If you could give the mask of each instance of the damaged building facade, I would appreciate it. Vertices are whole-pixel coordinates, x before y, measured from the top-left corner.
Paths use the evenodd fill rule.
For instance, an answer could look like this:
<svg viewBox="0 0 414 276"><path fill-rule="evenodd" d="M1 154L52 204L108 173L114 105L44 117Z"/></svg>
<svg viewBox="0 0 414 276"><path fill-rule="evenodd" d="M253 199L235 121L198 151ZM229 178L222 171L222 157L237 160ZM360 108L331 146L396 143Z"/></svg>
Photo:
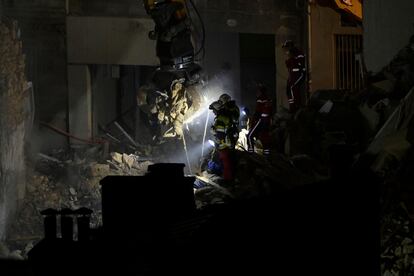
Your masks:
<svg viewBox="0 0 414 276"><path fill-rule="evenodd" d="M196 62L202 69L197 84L179 91L185 99L170 99L169 83L159 90L147 84L157 82L156 73L160 63L157 41L150 39L155 24L141 1L132 0L0 1L0 110L3 114L0 118L0 258L21 260L23 269L28 269L27 258L43 237L43 218L40 212L49 208L79 210L84 206L92 211L90 228L97 230L90 235L99 242L105 225L100 182L107 176L138 177L150 174L155 163L185 163L185 174L194 177L194 206L197 214L171 230L179 245L186 244L173 232L196 233L189 240L207 247L220 246L229 241L233 249L248 245L257 250L254 238L260 236L262 230L247 228L233 236L219 231L221 225L234 231L252 223L268 228L257 242L286 248L285 265L296 257L305 260L312 250L293 251L291 247L319 247L341 253L359 244L350 237L361 235L366 242L355 255L355 265L382 275L410 275L414 270L413 185L402 178L412 179L414 46L413 5L410 0L402 0L397 4L387 0L232 1L184 1L189 12ZM249 154L241 144L234 153L235 179L231 186L223 185L221 178L209 165L213 158L209 129L214 116L207 108L223 93L229 94L236 102L245 116L253 115L256 107L256 88L260 83L266 86L275 111L270 122L271 154L269 158L262 155L261 149ZM293 40L306 57L305 104L295 115L288 111L286 53L282 46L286 40ZM180 100L187 105L177 121L171 113ZM310 271L331 271L321 263L308 261ZM348 236L337 237L329 231L330 227L343 230ZM331 244L325 246L324 238L337 241L342 251ZM220 265L214 262L200 274L211 272ZM274 217L280 215L280 228L271 227ZM333 256L321 255L332 264L341 263ZM195 246L190 249L207 258L204 252ZM337 210L337 216L331 217L326 209ZM300 230L316 224L306 235ZM271 255L258 254L266 260L273 260ZM291 235L292 239L281 240L282 235ZM149 104L150 92L156 104ZM236 254L239 261L250 259ZM239 241L245 233L248 237L245 242ZM160 138L157 133L173 133ZM170 188L159 189L160 196Z"/></svg>
<svg viewBox="0 0 414 276"><path fill-rule="evenodd" d="M47 162L51 164L51 168L72 166L70 159L75 164L84 161L86 157L68 156L63 153L70 149L80 155L95 147L105 155L113 144L125 143L120 147L130 154L139 147L141 159L151 159L151 148L141 143L142 137L147 137L145 127L138 122L141 114L137 109L137 91L147 80L159 62L155 54L155 42L147 38L154 25L141 3L134 1L70 1L1 1L1 14L4 21L14 20L13 30L24 55L26 79L33 87L22 87L25 98L18 101L27 109L22 133L18 153L12 156L21 163L25 160L33 165ZM276 100L276 64L282 71L284 67L284 57L275 54L282 42L288 38L304 43L301 13L303 6L281 1L265 1L255 4L242 1L195 1L203 21L206 36L214 39L205 39L205 57L202 62L206 79L212 84L216 97L221 92L227 92L240 102L254 110L254 86L263 80L271 89L272 95ZM48 185L53 175L29 175L29 180L13 180L9 183L21 182L20 186L13 184L5 184L3 196L7 199L2 212L17 210L18 202L23 200L24 190L36 191L30 183L34 182ZM64 168L64 176L71 183L77 181L66 175L74 174L71 168ZM11 213L4 217L4 226L9 225L15 216ZM252 49L252 45L258 39L263 42ZM256 69L264 66L268 68L259 74ZM58 187L61 176L52 179ZM7 230L2 229L2 238L7 237ZM110 168L120 169L115 161ZM5 158L4 164L14 164ZM24 164L12 167L20 167L23 172ZM5 139L4 147L10 148ZM11 45L1 44L5 49ZM21 179L24 173L17 173Z"/></svg>

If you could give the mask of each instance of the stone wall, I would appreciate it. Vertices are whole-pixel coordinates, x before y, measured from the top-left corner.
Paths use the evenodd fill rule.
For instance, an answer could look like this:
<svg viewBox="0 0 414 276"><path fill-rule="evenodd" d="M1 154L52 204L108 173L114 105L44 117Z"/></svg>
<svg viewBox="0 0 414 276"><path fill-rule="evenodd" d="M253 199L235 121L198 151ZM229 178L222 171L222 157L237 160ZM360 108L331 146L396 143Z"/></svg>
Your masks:
<svg viewBox="0 0 414 276"><path fill-rule="evenodd" d="M25 62L22 53L22 44L18 36L17 22L13 22L7 25L0 21L0 127L0 240L6 239L7 233L7 229L12 221L19 201L23 199L25 190L25 145L26 131L30 123L30 107L29 109L30 90L25 77Z"/></svg>
<svg viewBox="0 0 414 276"><path fill-rule="evenodd" d="M66 129L67 123L67 108L68 104L67 89L66 56L66 50L65 5L65 1L59 0L18 0L6 1L2 0L3 14L4 18L12 19L18 21L23 43L23 52L26 56L26 67L27 79L33 83L35 107L35 116L36 122L44 122L52 124L59 128ZM43 151L47 152L50 149L65 146L67 142L66 138L56 134L47 129L36 128L34 134L30 137L31 147L34 153L38 151Z"/></svg>

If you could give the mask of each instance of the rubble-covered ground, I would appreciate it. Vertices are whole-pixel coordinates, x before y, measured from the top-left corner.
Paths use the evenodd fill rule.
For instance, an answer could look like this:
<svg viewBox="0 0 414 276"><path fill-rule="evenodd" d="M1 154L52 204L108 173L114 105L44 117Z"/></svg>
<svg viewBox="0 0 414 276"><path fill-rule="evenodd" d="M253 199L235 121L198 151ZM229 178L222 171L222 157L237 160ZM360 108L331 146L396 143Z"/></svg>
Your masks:
<svg viewBox="0 0 414 276"><path fill-rule="evenodd" d="M381 187L381 207L380 220L381 226L380 230L381 238L381 268L382 274L386 276L397 275L414 275L414 187L412 181L414 174L414 152L412 148L405 154L403 162L388 161L381 171L384 180Z"/></svg>
<svg viewBox="0 0 414 276"><path fill-rule="evenodd" d="M95 228L102 225L101 206L100 180L108 175L144 175L147 171L148 165L153 163L149 161L139 161L139 157L132 154L111 153L111 158L99 163L90 158L70 158L65 151L58 151L48 155L42 155L28 174L26 186L26 196L20 207L15 222L12 226L11 233L5 245L0 246L0 256L20 259L26 258L28 252L43 236L43 219L39 212L48 208L60 209L67 208L75 210L81 207L86 207L94 211L91 218L91 227Z"/></svg>

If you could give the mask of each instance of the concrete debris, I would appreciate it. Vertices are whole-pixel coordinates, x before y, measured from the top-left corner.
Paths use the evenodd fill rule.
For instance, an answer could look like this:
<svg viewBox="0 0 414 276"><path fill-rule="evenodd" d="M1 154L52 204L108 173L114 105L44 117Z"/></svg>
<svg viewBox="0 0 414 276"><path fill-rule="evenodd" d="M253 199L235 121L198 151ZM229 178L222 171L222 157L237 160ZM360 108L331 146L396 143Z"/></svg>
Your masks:
<svg viewBox="0 0 414 276"><path fill-rule="evenodd" d="M404 139L404 133L399 131L388 137L389 143L384 143L384 148L377 156L372 167L384 180L381 188L382 194L380 198L382 211L381 216L381 269L382 275L414 275L414 205L413 203L414 193L412 184L412 180L414 176L414 151L412 147L408 148L404 147L409 145Z"/></svg>
<svg viewBox="0 0 414 276"><path fill-rule="evenodd" d="M380 115L374 108L368 107L370 106L366 103L365 103L360 106L359 105L359 110L363 117L370 132L371 133L375 133L378 129L378 127L380 123Z"/></svg>
<svg viewBox="0 0 414 276"><path fill-rule="evenodd" d="M0 242L0 259L4 259L19 260L24 260L23 253L21 250L17 250L11 251L8 249L6 245Z"/></svg>
<svg viewBox="0 0 414 276"><path fill-rule="evenodd" d="M127 164L130 169L132 168L135 161L134 156L132 155L128 155L124 153L122 156L122 161L126 164Z"/></svg>
<svg viewBox="0 0 414 276"><path fill-rule="evenodd" d="M8 258L14 260L23 260L24 258L22 256L22 251L20 250L15 250L9 254Z"/></svg>
<svg viewBox="0 0 414 276"><path fill-rule="evenodd" d="M123 163L122 154L120 154L116 152L112 152L111 154L112 160L113 160L119 164Z"/></svg>
<svg viewBox="0 0 414 276"><path fill-rule="evenodd" d="M195 192L196 208L201 209L204 207L214 204L220 204L228 202L229 198L226 194L222 193L222 190L215 188L217 187L211 186L207 186L200 189L197 189Z"/></svg>
<svg viewBox="0 0 414 276"><path fill-rule="evenodd" d="M330 100L329 100L320 108L319 113L329 113L331 110L333 106L333 102Z"/></svg>
<svg viewBox="0 0 414 276"><path fill-rule="evenodd" d="M70 187L69 190L70 194L74 196L75 194L76 196L76 192L74 188L72 187Z"/></svg>
<svg viewBox="0 0 414 276"><path fill-rule="evenodd" d="M32 248L33 250L34 244L33 242L29 242L25 247L23 253L24 256L28 256L27 255Z"/></svg>
<svg viewBox="0 0 414 276"><path fill-rule="evenodd" d="M413 275L414 271L414 242L412 238L414 235L414 224L412 219L410 219L402 203L400 203L400 207L382 218L382 223L381 230L382 228L381 247L381 269L382 275Z"/></svg>

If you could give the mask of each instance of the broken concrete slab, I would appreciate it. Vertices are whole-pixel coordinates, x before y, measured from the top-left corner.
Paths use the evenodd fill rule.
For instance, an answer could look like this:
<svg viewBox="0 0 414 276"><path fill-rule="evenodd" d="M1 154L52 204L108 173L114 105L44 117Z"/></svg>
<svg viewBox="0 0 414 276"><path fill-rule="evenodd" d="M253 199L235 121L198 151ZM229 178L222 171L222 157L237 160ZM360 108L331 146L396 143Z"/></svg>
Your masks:
<svg viewBox="0 0 414 276"><path fill-rule="evenodd" d="M124 153L123 155L122 153L122 159L123 163L125 163L128 167L130 169L132 168L135 161L135 159L133 155L128 155Z"/></svg>
<svg viewBox="0 0 414 276"><path fill-rule="evenodd" d="M365 103L360 106L359 105L359 110L365 120L368 127L371 133L374 133L377 129L380 122L380 116L378 112L373 108L369 107L370 106L366 103Z"/></svg>
<svg viewBox="0 0 414 276"><path fill-rule="evenodd" d="M119 164L123 163L122 154L115 152L113 152L109 155L111 155L112 159L113 160Z"/></svg>
<svg viewBox="0 0 414 276"><path fill-rule="evenodd" d="M323 113L326 114L330 112L331 111L334 104L331 100L329 100L319 109L319 113Z"/></svg>
<svg viewBox="0 0 414 276"><path fill-rule="evenodd" d="M77 194L76 190L72 187L71 188L70 186L69 191L72 196L75 196Z"/></svg>
<svg viewBox="0 0 414 276"><path fill-rule="evenodd" d="M411 119L414 115L414 87L401 102L400 104L393 113L388 119L384 125L377 134L372 142L369 146L367 150L368 154L377 154L383 149L386 137L390 135L403 128L407 128Z"/></svg>

